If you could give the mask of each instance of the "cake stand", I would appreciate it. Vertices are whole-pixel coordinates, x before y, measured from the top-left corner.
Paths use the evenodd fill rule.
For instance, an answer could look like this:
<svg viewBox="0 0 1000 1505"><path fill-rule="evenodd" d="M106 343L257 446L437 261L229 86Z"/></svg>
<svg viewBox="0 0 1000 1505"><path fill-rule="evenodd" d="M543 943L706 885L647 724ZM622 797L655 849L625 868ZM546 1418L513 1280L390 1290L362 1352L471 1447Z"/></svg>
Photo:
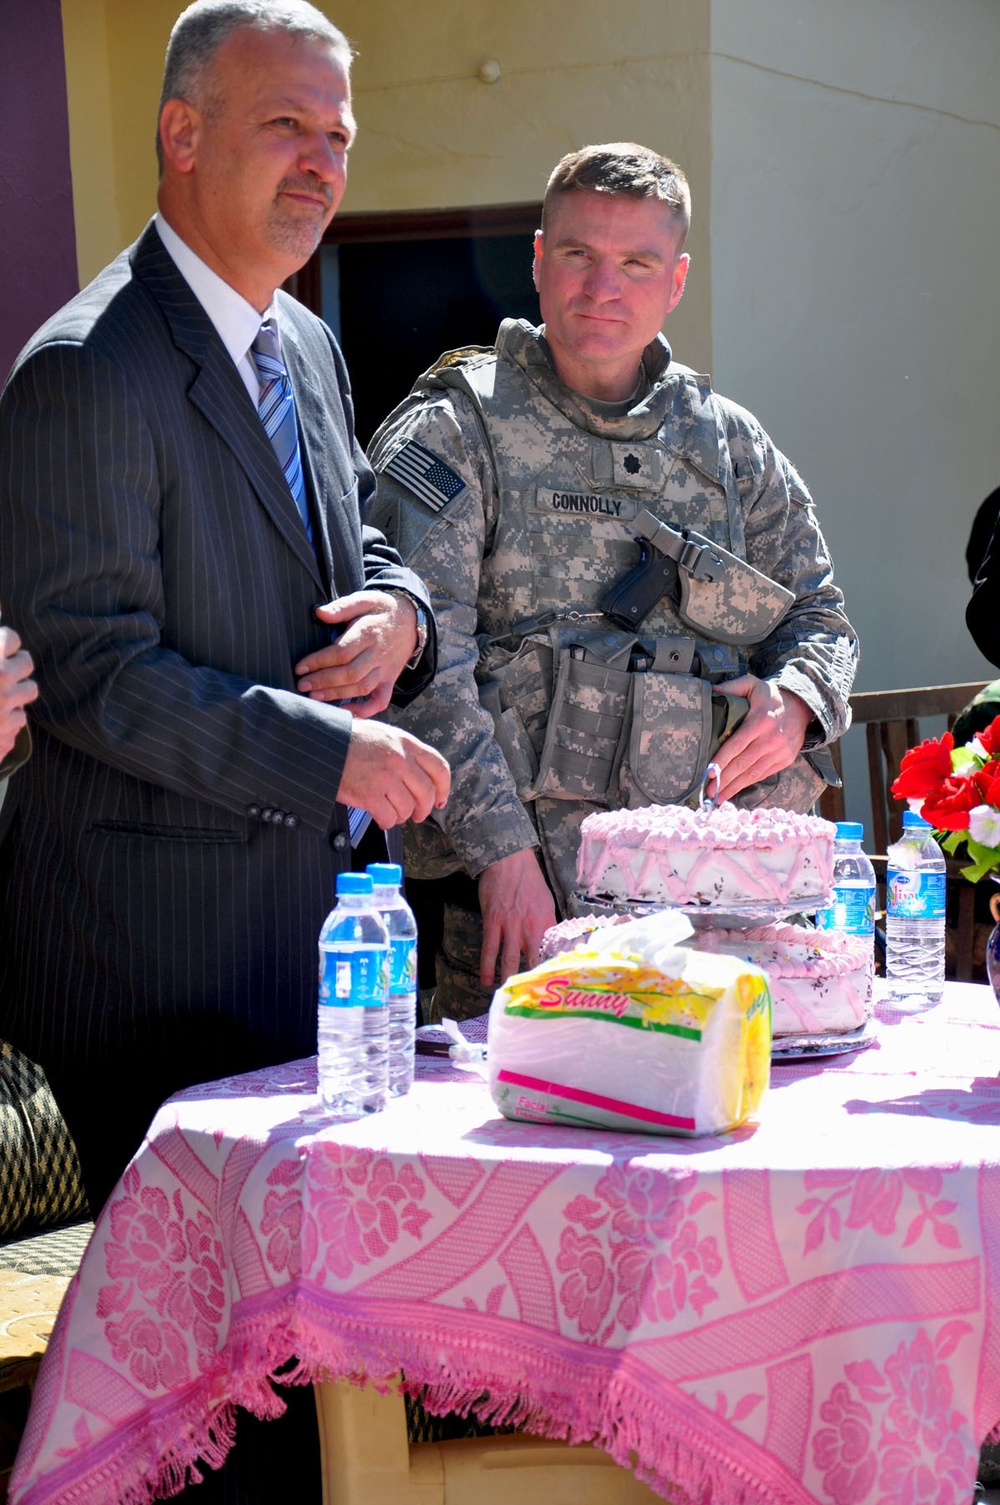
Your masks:
<svg viewBox="0 0 1000 1505"><path fill-rule="evenodd" d="M829 892L810 899L767 904L762 902L741 904L729 902L712 904L671 905L665 902L615 899L578 890L574 895L574 906L578 914L603 915L614 914L639 918L664 910L675 909L692 920L695 928L722 928L745 929L758 924L775 923L828 907L833 900Z"/></svg>

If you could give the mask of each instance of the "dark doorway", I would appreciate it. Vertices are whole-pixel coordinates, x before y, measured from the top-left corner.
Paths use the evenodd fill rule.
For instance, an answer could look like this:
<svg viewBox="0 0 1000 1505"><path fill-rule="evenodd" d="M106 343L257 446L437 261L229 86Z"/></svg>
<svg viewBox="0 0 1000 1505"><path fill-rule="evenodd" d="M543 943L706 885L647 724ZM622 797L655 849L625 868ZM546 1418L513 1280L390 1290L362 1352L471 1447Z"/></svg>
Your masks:
<svg viewBox="0 0 1000 1505"><path fill-rule="evenodd" d="M340 340L348 366L355 401L357 433L363 443L442 351L464 345L491 345L503 317L521 317L538 322L538 304L531 277L532 233L537 225L541 206L534 204L497 209L431 212L409 215L347 216L333 220L320 256L321 310Z"/></svg>

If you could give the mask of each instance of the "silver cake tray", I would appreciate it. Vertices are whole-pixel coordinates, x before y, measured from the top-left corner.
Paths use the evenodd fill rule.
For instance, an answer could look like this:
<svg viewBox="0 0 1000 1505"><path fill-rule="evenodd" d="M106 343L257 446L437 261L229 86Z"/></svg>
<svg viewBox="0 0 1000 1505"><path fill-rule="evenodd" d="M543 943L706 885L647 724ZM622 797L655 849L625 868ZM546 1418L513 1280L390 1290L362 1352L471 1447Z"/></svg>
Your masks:
<svg viewBox="0 0 1000 1505"><path fill-rule="evenodd" d="M684 914L695 919L702 917L711 921L713 926L717 926L728 917L738 921L754 921L769 922L789 918L796 915L809 915L830 905L832 894L825 894L811 899L772 904L748 903L743 905L728 903L679 906Z"/></svg>
<svg viewBox="0 0 1000 1505"><path fill-rule="evenodd" d="M790 1061L843 1054L867 1048L875 1042L878 1032L876 1021L872 1016L864 1024L851 1032L825 1035L792 1035L777 1037L772 1040L771 1061L779 1064Z"/></svg>
<svg viewBox="0 0 1000 1505"><path fill-rule="evenodd" d="M602 914L614 913L639 917L667 909L676 909L693 920L703 919L718 928L725 928L724 921L730 919L736 922L736 928L747 921L772 922L800 914L811 914L830 905L833 894L827 893L813 898L776 904L750 903L742 905L729 902L717 904L672 905L662 902L611 899L578 892L575 902L591 912Z"/></svg>

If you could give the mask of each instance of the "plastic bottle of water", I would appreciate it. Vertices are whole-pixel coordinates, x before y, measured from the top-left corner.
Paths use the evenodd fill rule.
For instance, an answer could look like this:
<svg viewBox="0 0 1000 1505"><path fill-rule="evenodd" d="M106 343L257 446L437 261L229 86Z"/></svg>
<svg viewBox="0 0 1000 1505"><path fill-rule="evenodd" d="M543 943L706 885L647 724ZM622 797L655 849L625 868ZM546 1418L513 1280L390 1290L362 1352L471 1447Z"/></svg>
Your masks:
<svg viewBox="0 0 1000 1505"><path fill-rule="evenodd" d="M873 866L862 848L863 828L861 822L837 822L834 850L832 904L815 914L816 929L831 930L844 934L860 937L873 947L876 880Z"/></svg>
<svg viewBox="0 0 1000 1505"><path fill-rule="evenodd" d="M344 873L338 875L336 889L337 901L319 933L318 1077L321 1103L333 1117L353 1118L385 1107L388 1087L388 1012L389 942L385 924L373 904L373 882L368 874Z"/></svg>
<svg viewBox="0 0 1000 1505"><path fill-rule="evenodd" d="M888 848L887 859L886 974L895 1003L911 998L914 1008L937 1002L943 992L945 961L945 859L932 834L932 827L913 811L903 813L903 833L900 840Z"/></svg>
<svg viewBox="0 0 1000 1505"><path fill-rule="evenodd" d="M402 869L397 863L372 863L366 868L374 883L374 903L386 924L390 947L389 1016L389 1095L403 1095L409 1091L413 1080L417 990L417 927L412 911L401 893Z"/></svg>

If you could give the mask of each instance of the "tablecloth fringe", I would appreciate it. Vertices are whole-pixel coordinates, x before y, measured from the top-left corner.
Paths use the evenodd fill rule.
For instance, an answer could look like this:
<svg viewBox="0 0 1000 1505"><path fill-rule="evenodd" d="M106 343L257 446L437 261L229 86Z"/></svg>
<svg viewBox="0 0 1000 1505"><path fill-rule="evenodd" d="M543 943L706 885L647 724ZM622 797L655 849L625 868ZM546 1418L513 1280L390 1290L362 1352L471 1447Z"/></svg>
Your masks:
<svg viewBox="0 0 1000 1505"><path fill-rule="evenodd" d="M720 1447L715 1457L703 1433L673 1418L671 1435L665 1435L663 1409L620 1369L602 1377L601 1394L595 1398L583 1383L578 1353L526 1351L500 1338L462 1337L460 1311L454 1323L428 1329L424 1311L420 1323L364 1320L341 1309L332 1322L327 1297L315 1302L301 1287L282 1313L261 1309L240 1319L211 1373L192 1385L180 1406L174 1401L163 1416L160 1436L155 1415L118 1442L113 1454L80 1478L71 1461L24 1492L22 1505L46 1500L58 1505L105 1505L110 1497L124 1505L144 1505L179 1494L188 1482L199 1480L201 1466L220 1467L232 1446L238 1405L263 1419L282 1415L286 1405L271 1382L284 1385L343 1379L388 1390L403 1376L403 1387L433 1413L472 1414L486 1424L516 1426L523 1431L570 1443L593 1443L667 1499L711 1500L713 1505L801 1505L804 1495L786 1493L778 1479L754 1479Z"/></svg>
<svg viewBox="0 0 1000 1505"><path fill-rule="evenodd" d="M44 1501L67 1505L145 1505L179 1495L189 1484L201 1483L204 1470L221 1468L234 1443L238 1408L245 1409L260 1419L274 1419L283 1414L287 1406L270 1381L309 1383L309 1376L288 1367L293 1358L287 1326L293 1302L283 1302L285 1323L272 1332L267 1329L274 1316L255 1322L256 1331L244 1329L218 1356L212 1372L191 1385L182 1401L172 1400L168 1416L161 1417L156 1410L139 1426L124 1431L112 1454L78 1478L72 1461L28 1487L21 1498L23 1505Z"/></svg>

